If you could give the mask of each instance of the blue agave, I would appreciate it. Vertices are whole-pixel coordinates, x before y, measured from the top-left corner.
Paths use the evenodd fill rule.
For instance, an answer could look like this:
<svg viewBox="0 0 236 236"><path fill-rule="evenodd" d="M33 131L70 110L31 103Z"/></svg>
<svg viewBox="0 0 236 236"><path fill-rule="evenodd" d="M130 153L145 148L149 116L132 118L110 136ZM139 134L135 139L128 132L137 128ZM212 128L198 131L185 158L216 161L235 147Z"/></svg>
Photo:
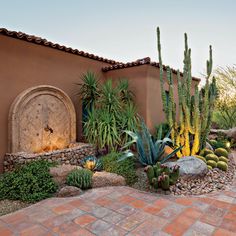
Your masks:
<svg viewBox="0 0 236 236"><path fill-rule="evenodd" d="M144 122L145 121L141 121L141 126L139 131L138 132L126 131L128 130L124 131L126 133L133 139L125 145L122 149L126 149L127 148L133 144L136 144L136 148L137 150L140 163L145 166L148 165L154 165L158 162L163 163L175 155L178 151L182 149L182 146L177 148L172 152L166 156L167 157L162 158L165 150L165 146L168 145L172 146L173 144L172 140L169 138L171 131L171 129L164 138L165 139L159 139L161 137L162 133L161 129L159 130L158 135L158 140L154 140L147 127ZM133 154L130 150L124 151L121 160L134 155Z"/></svg>

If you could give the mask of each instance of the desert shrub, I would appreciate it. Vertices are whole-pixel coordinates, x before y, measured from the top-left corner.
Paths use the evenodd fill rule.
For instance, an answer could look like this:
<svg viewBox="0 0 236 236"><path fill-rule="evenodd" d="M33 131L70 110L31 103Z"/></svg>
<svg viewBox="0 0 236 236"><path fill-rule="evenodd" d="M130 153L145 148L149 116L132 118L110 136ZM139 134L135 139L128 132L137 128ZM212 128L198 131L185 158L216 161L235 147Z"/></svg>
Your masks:
<svg viewBox="0 0 236 236"><path fill-rule="evenodd" d="M68 185L77 187L82 189L86 189L91 188L92 184L92 178L93 172L88 169L76 169L72 171L68 174L66 181Z"/></svg>
<svg viewBox="0 0 236 236"><path fill-rule="evenodd" d="M218 128L227 129L231 128L236 126L236 94L235 96L236 90L236 69L235 65L233 66L229 66L225 68L220 67L215 70L214 75L216 78L216 83L219 96L218 96L216 104L216 108L214 113L213 120L217 125Z"/></svg>
<svg viewBox="0 0 236 236"><path fill-rule="evenodd" d="M34 161L19 168L14 171L3 174L0 178L0 199L5 199L20 200L28 202L35 202L52 196L53 193L55 193L58 187L56 183L53 181L52 177L49 172L49 168L52 164L46 161Z"/></svg>
<svg viewBox="0 0 236 236"><path fill-rule="evenodd" d="M133 100L134 95L129 88L129 84L127 80L120 80L117 86L113 86L112 80L107 80L104 84L100 84L93 73L93 78L88 81L87 77L82 77L83 83L79 93L87 108L87 112L86 119L84 119L84 135L87 141L95 145L99 150L106 149L106 153L117 150L125 143L129 140L129 137L122 131L126 129L134 131L136 130L138 121L136 109Z"/></svg>
<svg viewBox="0 0 236 236"><path fill-rule="evenodd" d="M127 184L133 184L137 179L135 168L134 159L132 158L128 158L121 161L119 161L119 157L120 158L122 154L114 152L111 153L101 158L101 159L103 167L104 170L108 172L115 173L124 177L126 181Z"/></svg>

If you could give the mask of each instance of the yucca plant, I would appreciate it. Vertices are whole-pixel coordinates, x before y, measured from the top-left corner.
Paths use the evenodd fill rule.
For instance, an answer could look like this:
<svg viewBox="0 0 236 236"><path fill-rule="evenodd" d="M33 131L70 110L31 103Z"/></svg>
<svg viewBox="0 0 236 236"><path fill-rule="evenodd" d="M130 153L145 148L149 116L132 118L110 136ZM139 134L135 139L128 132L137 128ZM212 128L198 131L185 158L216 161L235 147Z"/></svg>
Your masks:
<svg viewBox="0 0 236 236"><path fill-rule="evenodd" d="M178 147L172 152L165 157L163 157L166 145L173 145L173 141L169 138L171 131L171 129L168 133L164 138L165 139L154 140L144 122L145 121L141 121L140 130L137 132L127 131L126 129L125 133L127 133L131 138L132 136L132 140L126 144L123 148L123 149L127 148L133 144L136 144L136 148L138 153L138 157L141 164L145 166L148 165L154 165L158 162L163 163L165 162L176 154L182 147ZM131 156L129 151L128 150L122 158L126 158L126 156ZM161 136L161 133L158 135Z"/></svg>
<svg viewBox="0 0 236 236"><path fill-rule="evenodd" d="M113 87L111 78L102 85L101 92L101 96L99 100L99 104L101 107L101 109L103 109L107 111L108 112L118 112L121 106L121 101L119 96L119 92L117 88L118 87Z"/></svg>
<svg viewBox="0 0 236 236"><path fill-rule="evenodd" d="M136 107L133 103L129 103L123 106L122 115L118 115L120 131L121 130L128 130L134 132L136 132L137 131L139 119L137 115L137 111ZM131 137L126 133L124 131L121 135L122 142L122 146L129 141L131 141Z"/></svg>
<svg viewBox="0 0 236 236"><path fill-rule="evenodd" d="M123 79L119 81L118 86L117 86L120 98L122 103L125 104L129 104L133 103L134 99L134 94L129 88L129 83L127 79Z"/></svg>
<svg viewBox="0 0 236 236"><path fill-rule="evenodd" d="M81 76L82 83L80 83L76 84L80 86L79 94L81 97L85 106L87 109L91 109L95 104L100 95L99 81L95 73L89 71L87 72Z"/></svg>

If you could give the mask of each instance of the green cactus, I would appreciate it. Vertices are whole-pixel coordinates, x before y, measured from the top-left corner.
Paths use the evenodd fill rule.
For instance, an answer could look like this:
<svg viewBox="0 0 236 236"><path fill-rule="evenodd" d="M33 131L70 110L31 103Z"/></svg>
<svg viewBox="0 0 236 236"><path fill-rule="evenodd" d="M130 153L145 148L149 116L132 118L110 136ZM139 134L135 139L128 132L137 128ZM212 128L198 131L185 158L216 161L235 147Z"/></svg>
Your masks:
<svg viewBox="0 0 236 236"><path fill-rule="evenodd" d="M218 156L214 154L208 154L208 156L207 154L205 158L208 162L208 160L212 160L216 162L220 161L219 160Z"/></svg>
<svg viewBox="0 0 236 236"><path fill-rule="evenodd" d="M87 189L91 187L92 185L92 178L93 172L87 169L76 169L72 171L68 174L68 175L66 180L67 184L73 186L78 187L82 189Z"/></svg>
<svg viewBox="0 0 236 236"><path fill-rule="evenodd" d="M203 149L204 155L205 156L207 156L209 154L214 154L214 151L213 151L209 149L205 149L207 148Z"/></svg>
<svg viewBox="0 0 236 236"><path fill-rule="evenodd" d="M162 175L158 177L158 182L160 187L161 186L162 189L165 190L169 190L170 184L170 180L169 176L163 173Z"/></svg>
<svg viewBox="0 0 236 236"><path fill-rule="evenodd" d="M149 166L146 167L145 170L147 174L148 179L150 184L152 183L153 178L155 178L155 174L154 167L153 167L149 165Z"/></svg>
<svg viewBox="0 0 236 236"><path fill-rule="evenodd" d="M167 82L169 86L169 98L168 102L165 93L163 67L161 54L160 33L159 27L157 29L158 49L160 72L161 95L163 104L163 109L169 126L172 127L171 138L176 146L183 146L182 150L177 152L178 157L193 155L196 155L199 151L205 147L207 135L209 134L214 106L214 100L216 96L216 85L214 77L211 83L209 81L212 69L212 49L210 45L209 59L207 62L207 69L206 84L200 92L197 85L195 87L194 96L191 92L192 86L191 63L191 49L188 48L187 38L187 34L184 35L185 37L184 63L183 78L180 77L180 72L177 70L178 98L179 118L176 117L176 104L173 95L173 87L172 70L167 66Z"/></svg>
<svg viewBox="0 0 236 236"><path fill-rule="evenodd" d="M226 157L222 156L220 156L219 159L219 161L224 161L222 162L228 163L228 159Z"/></svg>
<svg viewBox="0 0 236 236"><path fill-rule="evenodd" d="M208 165L207 164L207 168L210 170L214 169L211 167L213 166Z"/></svg>
<svg viewBox="0 0 236 236"><path fill-rule="evenodd" d="M176 183L176 182L179 177L179 167L180 166L176 165L170 168L164 165L162 165L159 163L155 164L157 165L152 166L148 166L144 169L146 173L148 178L149 184L153 186L154 189L156 189L159 187L164 189L162 190L166 190L167 188L167 181L168 183L168 185L172 185ZM164 178L163 176L168 176L168 178L166 177ZM163 184L162 182L163 180Z"/></svg>
<svg viewBox="0 0 236 236"><path fill-rule="evenodd" d="M224 171L227 171L228 167L227 163L226 163L223 161L219 161L217 164L217 168L218 168Z"/></svg>
<svg viewBox="0 0 236 236"><path fill-rule="evenodd" d="M194 155L194 157L195 157L202 160L202 161L206 163L206 159L202 156L198 155Z"/></svg>
<svg viewBox="0 0 236 236"><path fill-rule="evenodd" d="M216 168L217 167L217 163L216 162L212 160L208 160L207 163L207 165L211 166L212 168Z"/></svg>
<svg viewBox="0 0 236 236"><path fill-rule="evenodd" d="M152 184L154 188L154 189L158 189L159 185L158 182L158 177L157 179L156 177L152 179Z"/></svg>
<svg viewBox="0 0 236 236"><path fill-rule="evenodd" d="M180 166L177 165L173 166L170 170L170 175L169 173L170 181L170 185L174 185L178 179L180 175L179 168L179 167Z"/></svg>
<svg viewBox="0 0 236 236"><path fill-rule="evenodd" d="M223 156L227 158L228 158L228 153L226 149L222 148L218 148L215 150L215 154L218 156Z"/></svg>

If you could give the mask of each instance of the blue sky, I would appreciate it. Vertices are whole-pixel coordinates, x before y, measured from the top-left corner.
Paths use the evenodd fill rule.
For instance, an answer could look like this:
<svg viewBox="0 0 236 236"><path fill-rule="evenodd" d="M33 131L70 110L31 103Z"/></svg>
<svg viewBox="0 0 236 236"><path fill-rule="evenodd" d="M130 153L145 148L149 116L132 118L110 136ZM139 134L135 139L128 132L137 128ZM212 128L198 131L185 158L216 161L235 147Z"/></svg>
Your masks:
<svg viewBox="0 0 236 236"><path fill-rule="evenodd" d="M32 0L0 0L1 13L0 18L1 26L11 30L21 31L29 34L33 34L61 44L111 59L126 62L149 56L153 61L157 61L156 40L156 27L160 26L161 32L163 63L172 67L182 69L183 51L183 36L184 32L188 33L189 41L189 45L192 49L192 66L194 75L199 76L204 72L205 68L206 60L208 56L208 48L210 44L213 46L213 54L214 68L221 66L232 65L236 63L236 29L235 25L236 19L236 1L232 0L134 0L66 0L42 0L38 1Z"/></svg>

